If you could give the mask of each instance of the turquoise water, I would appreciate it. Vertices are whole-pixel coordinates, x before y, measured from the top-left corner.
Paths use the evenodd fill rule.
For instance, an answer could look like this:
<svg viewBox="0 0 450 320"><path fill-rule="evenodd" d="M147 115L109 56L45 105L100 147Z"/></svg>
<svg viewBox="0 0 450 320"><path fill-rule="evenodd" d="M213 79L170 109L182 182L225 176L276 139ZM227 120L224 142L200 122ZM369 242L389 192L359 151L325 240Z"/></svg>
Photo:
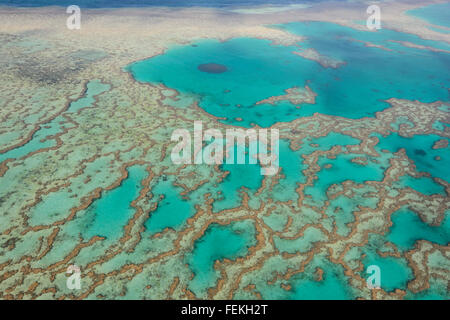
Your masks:
<svg viewBox="0 0 450 320"><path fill-rule="evenodd" d="M315 202L322 202L328 199L327 194L328 188L334 184L339 184L347 180L351 180L357 183L363 183L367 181L381 181L383 178L384 169L386 168L384 163L380 161L377 163L370 163L367 165L362 165L351 161L360 155L340 154L334 159L329 159L323 156L319 158L318 165L322 168L317 174L318 179L314 181L314 185L305 188L305 195L311 196ZM327 168L329 165L332 167Z"/></svg>
<svg viewBox="0 0 450 320"><path fill-rule="evenodd" d="M435 135L415 135L412 137L405 137L401 136L396 133L392 133L385 138L378 134L372 134L380 139L380 141L377 146L380 150L386 149L392 152L396 152L401 149L404 148L409 159L413 161L416 166L418 171L426 172L430 173L433 177L438 177L450 183L450 166L444 164L450 163L450 148L448 147L441 149L431 149L436 141L443 139L448 141L450 139ZM435 160L438 155L442 160Z"/></svg>
<svg viewBox="0 0 450 320"><path fill-rule="evenodd" d="M450 112L450 105L444 103L442 104L438 107L438 110L446 112Z"/></svg>
<svg viewBox="0 0 450 320"><path fill-rule="evenodd" d="M412 270L407 264L406 259L394 257L382 257L376 252L383 248L386 241L392 242L398 248L401 253L413 249L417 240L424 240L432 242L439 245L448 245L450 238L450 212L447 211L444 219L439 226L431 226L422 221L416 213L407 208L403 208L392 214L392 225L388 233L385 236L372 234L369 238L369 244L362 249L366 256L363 261L365 271L369 265L376 265L380 267L381 275L381 287L389 292L398 289L406 290L408 281L414 278ZM441 299L449 295L446 289L442 287L442 283L431 280L429 289L416 294L407 291L406 299ZM445 259L438 256L429 258L433 264L444 267ZM365 273L361 273L361 276L366 277Z"/></svg>
<svg viewBox="0 0 450 320"><path fill-rule="evenodd" d="M446 195L444 186L440 185L430 178L426 177L416 178L409 176L402 176L398 182L394 183L394 186L400 188L409 187L423 194L428 195L439 194Z"/></svg>
<svg viewBox="0 0 450 320"><path fill-rule="evenodd" d="M294 275L288 280L278 280L273 284L268 285L267 280L261 279L255 280L263 299L307 300L337 300L354 299L355 295L351 288L347 285L348 278L344 275L343 266L332 264L323 255L315 255L311 262L306 265L304 272ZM323 272L322 280L320 281L315 277L317 268L321 268ZM285 264L275 259L272 267L277 270ZM290 290L285 290L281 288L281 284L290 285Z"/></svg>
<svg viewBox="0 0 450 320"><path fill-rule="evenodd" d="M304 144L301 148L302 154L309 154L313 151L319 150L321 151L325 151L329 150L335 146L340 146L344 147L348 145L356 145L360 144L361 140L352 137L341 133L337 133L332 131L326 136L317 138L313 138L309 137L305 139ZM319 145L317 146L310 146L313 145Z"/></svg>
<svg viewBox="0 0 450 320"><path fill-rule="evenodd" d="M378 250L382 249L386 240L383 236L376 234L371 234L369 237L369 242L366 246L362 248L362 253L366 255L362 260L364 268L360 275L367 279L368 275L366 272L368 267L371 265L377 265L380 269L380 284L381 288L387 291L392 291L396 289L401 289L406 290L408 281L413 280L413 273L407 263L406 259L388 256L387 257L383 257L378 254Z"/></svg>
<svg viewBox="0 0 450 320"><path fill-rule="evenodd" d="M184 190L180 187L173 186L173 180L168 180L164 181L160 181L152 190L152 194L156 197L165 196L158 204L158 207L155 211L150 213L150 217L145 224L147 230L152 233L160 232L167 228L176 228L182 225L185 220L195 213L194 204L182 198L181 193Z"/></svg>
<svg viewBox="0 0 450 320"><path fill-rule="evenodd" d="M41 225L47 225L53 223L58 220L67 216L71 209L76 206L76 199L72 198L72 202L70 196L66 190L60 190L57 192L51 193L43 197L42 201L39 203L31 210L29 223L34 226Z"/></svg>
<svg viewBox="0 0 450 320"><path fill-rule="evenodd" d="M277 185L275 185L271 194L273 199L279 201L285 201L294 200L298 198L296 191L298 184L306 182L302 171L304 168L302 155L308 155L317 150L324 151L329 150L334 146L358 145L360 140L340 133L330 132L327 136L316 138L309 137L304 139L300 149L296 151L291 150L288 140L281 140L279 144L280 164L282 177ZM231 172L218 187L221 192L221 196L213 204L213 211L218 212L222 210L234 208L241 204L242 198L240 191L243 187L252 195L258 190L262 183L263 177L260 173L260 164L233 165L229 164L225 164L221 166L221 170ZM236 157L237 151L234 152Z"/></svg>
<svg viewBox="0 0 450 320"><path fill-rule="evenodd" d="M54 120L51 121L34 133L32 139L25 144L17 148L12 149L0 155L0 163L8 159L15 159L23 157L32 152L38 151L38 150L52 147L56 145L56 141L52 139L45 139L48 137L54 136L54 135L63 131L66 126L68 128L73 127L73 124L67 122L67 120L61 116L57 116Z"/></svg>
<svg viewBox="0 0 450 320"><path fill-rule="evenodd" d="M135 165L127 168L128 177L123 180L120 185L113 189L104 191L98 199L94 200L88 208L82 211L78 212L74 218L63 225L55 240L55 242L49 253L35 263L37 267L45 267L50 265L59 261L75 248L79 243L81 237L85 243L95 236L105 237L105 239L95 245L82 249L76 257L76 263L82 266L98 259L105 255L105 247L116 242L123 234L124 228L135 213L135 208L131 207L131 202L138 198L142 185L142 181L147 177L148 173L143 165ZM31 216L35 222L45 221L45 210L39 210L40 217ZM67 215L69 211L61 211L60 215ZM66 196L71 199L70 195Z"/></svg>
<svg viewBox="0 0 450 320"><path fill-rule="evenodd" d="M82 108L91 107L95 102L95 97L110 89L110 85L102 83L100 80L91 80L87 85L87 90L85 96L71 103L68 110L70 112L77 112Z"/></svg>
<svg viewBox="0 0 450 320"><path fill-rule="evenodd" d="M407 126L410 128L414 128L414 123L410 121L408 117L404 116L400 116L399 118L398 116L395 123L391 123L391 128L397 131L400 129L400 125L402 125L402 124Z"/></svg>
<svg viewBox="0 0 450 320"><path fill-rule="evenodd" d="M213 269L215 260L231 259L235 259L246 255L249 247L255 245L255 228L252 221L239 221L226 226L223 226L215 224L210 226L202 237L196 241L193 252L187 257L187 262L194 275L194 277L188 287L196 294L204 294L206 290L214 285L219 274Z"/></svg>
<svg viewBox="0 0 450 320"><path fill-rule="evenodd" d="M401 253L412 249L418 240L424 240L432 242L436 244L446 246L450 241L450 212L447 211L444 219L439 226L431 226L422 221L416 213L406 208L402 208L392 215L392 225L389 231L385 236L373 234L369 236L369 244L362 249L366 256L363 261L365 271L369 265L376 265L380 267L381 275L381 287L388 291L392 291L396 289L401 289L406 290L408 281L412 280L414 276L412 271L408 265L406 259L394 257L383 257L379 255L377 251L382 249L386 241L392 242L398 248ZM430 279L430 289L424 291L417 294L413 294L407 290L406 299L440 299L447 296L446 288L442 288L442 283L436 282ZM428 258L436 265L440 265L445 268L442 264L447 260L438 256ZM365 273L361 273L361 276L365 277Z"/></svg>
<svg viewBox="0 0 450 320"><path fill-rule="evenodd" d="M331 200L325 212L327 216L331 218L336 224L337 230L337 234L343 236L347 236L351 230L347 225L355 220L354 213L355 211L359 211L360 207L364 207L368 208L375 209L378 202L377 198L365 196L366 192L374 192L377 190L371 189L366 187L361 189L353 189L353 194L349 197L342 195L335 198Z"/></svg>
<svg viewBox="0 0 450 320"><path fill-rule="evenodd" d="M117 188L103 192L101 197L92 204L87 210L87 214L91 216L93 220L91 224L84 228L82 232L83 238L88 239L94 236L98 236L105 237L109 239L115 239L121 235L124 227L134 214L135 209L129 204L139 196L142 181L148 174L144 166L137 165L128 168L128 176Z"/></svg>
<svg viewBox="0 0 450 320"><path fill-rule="evenodd" d="M435 129L440 131L444 131L445 129L445 127L449 127L450 125L450 123L446 123L439 121L437 121L431 126Z"/></svg>
<svg viewBox="0 0 450 320"><path fill-rule="evenodd" d="M359 31L326 22L310 22L274 26L309 39L296 46L276 46L265 40L242 38L221 42L214 40L197 41L194 46L173 46L164 54L132 64L127 68L138 81L164 84L183 93L199 95L201 107L213 115L226 118L223 122L235 125L248 127L256 124L266 127L280 121L285 122L302 116L311 115L316 112L353 118L369 116L389 106L382 101L393 97L428 102L449 100L447 67L450 63L450 54L405 47L389 40L407 41L442 49L450 49L448 44L422 39L413 35L383 29L378 32ZM283 95L286 89L307 84L318 94L316 104L303 104L299 108L284 100L275 106L265 104L255 105L259 101L274 96ZM336 69L323 67L318 63L292 54L305 48L314 48L324 55L344 61L347 63ZM224 64L230 71L219 74L201 72L197 67L206 63ZM389 51L366 46L355 39L382 45L393 50ZM242 122L234 120L242 117Z"/></svg>
<svg viewBox="0 0 450 320"><path fill-rule="evenodd" d="M110 162L114 159L113 155L105 157L101 157L91 162L86 163L82 175L77 176L70 179L70 186L62 188L54 192L41 196L41 201L31 209L28 215L30 218L28 222L33 226L45 225L49 225L59 220L65 219L70 213L72 209L79 206L80 199L85 195L86 190L92 190L99 187L100 185L106 187L114 182L114 178L109 171L104 169L110 167ZM86 181L86 177L90 177L89 181ZM104 180L107 175L108 179ZM75 151L71 154L75 155Z"/></svg>
<svg viewBox="0 0 450 320"><path fill-rule="evenodd" d="M450 27L450 2L446 2L446 3L430 5L425 7L415 9L408 11L408 14L418 17L432 24L441 26Z"/></svg>
<svg viewBox="0 0 450 320"><path fill-rule="evenodd" d="M220 184L219 189L222 192L220 198L213 203L213 211L218 212L222 210L235 208L241 204L242 198L240 191L243 188L249 189L250 194L255 193L262 183L263 177L260 173L260 166L257 164L245 164L237 165L225 164L221 166L221 170L225 171L229 171L229 173L222 183Z"/></svg>
<svg viewBox="0 0 450 320"><path fill-rule="evenodd" d="M445 294L439 295L441 294L434 293L433 290L425 290L417 294L410 294L410 293L405 296L405 299L426 300L449 300L447 299Z"/></svg>
<svg viewBox="0 0 450 320"><path fill-rule="evenodd" d="M345 283L334 273L330 272L325 272L324 279L320 282L313 280L308 280L301 282L293 288L293 292L289 299L296 300L344 300L351 299L351 295L349 293Z"/></svg>
<svg viewBox="0 0 450 320"><path fill-rule="evenodd" d="M417 240L426 240L441 245L447 245L450 241L450 213L446 214L444 219L440 226L431 226L423 222L417 214L407 209L402 209L392 215L392 222L393 224L387 237L387 240L395 244L401 250L411 249Z"/></svg>
<svg viewBox="0 0 450 320"><path fill-rule="evenodd" d="M307 148L294 151L290 150L289 142L281 139L279 149L281 174L283 175L278 184L273 187L273 200L284 201L294 200L298 198L298 194L296 192L299 183L304 183L306 180L302 172L306 168L303 164L303 160L301 157L303 151L308 152Z"/></svg>
<svg viewBox="0 0 450 320"><path fill-rule="evenodd" d="M450 34L450 30L446 29L440 28L429 26L428 28L434 31L447 34Z"/></svg>
<svg viewBox="0 0 450 320"><path fill-rule="evenodd" d="M413 276L412 272L408 266L406 260L401 258L387 257L382 257L372 251L366 253L366 258L363 259L364 270L367 270L368 266L375 265L379 267L381 272L381 279L380 284L381 288L387 291L392 291L396 289L401 289L405 290L409 280L412 280ZM362 274L363 278L367 278L367 274Z"/></svg>
<svg viewBox="0 0 450 320"><path fill-rule="evenodd" d="M240 146L241 145L236 144L233 149L234 161L237 163L238 155L245 152L249 152L245 156L245 164L235 165L237 164L227 164L226 161L231 155L231 153L228 154L228 158L224 159L225 163L220 166L220 169L224 172L229 172L228 174L218 186L218 189L221 193L216 198L213 204L213 212L218 212L227 209L235 208L241 205L242 201L242 196L241 191L246 191L251 195L257 192L262 183L263 177L261 174L261 166L259 163L251 164L249 160L251 155L249 148Z"/></svg>
<svg viewBox="0 0 450 320"><path fill-rule="evenodd" d="M303 155L308 155L318 150L321 151L326 151L336 146L358 145L360 140L340 133L330 132L327 136L316 138L308 137L303 140L300 150L292 151L287 140L281 140L279 149L280 155L280 161L281 173L284 177L279 180L279 182L273 189L273 200L283 201L294 200L298 198L296 191L299 185L297 184L305 183L306 180L302 171L307 168L303 163Z"/></svg>
<svg viewBox="0 0 450 320"><path fill-rule="evenodd" d="M56 141L51 138L55 135L64 131L64 129L68 129L74 127L74 125L61 115L47 123L40 125L40 129L36 131L29 142L17 148L12 149L6 153L0 154L0 162L11 158L15 159L23 157L32 152L35 152L41 149L48 148L56 146ZM106 91L111 87L108 84L104 84L98 80L92 80L87 85L87 90L84 97L72 102L66 112L68 113L72 113L76 112L82 108L91 107L94 102L96 96Z"/></svg>

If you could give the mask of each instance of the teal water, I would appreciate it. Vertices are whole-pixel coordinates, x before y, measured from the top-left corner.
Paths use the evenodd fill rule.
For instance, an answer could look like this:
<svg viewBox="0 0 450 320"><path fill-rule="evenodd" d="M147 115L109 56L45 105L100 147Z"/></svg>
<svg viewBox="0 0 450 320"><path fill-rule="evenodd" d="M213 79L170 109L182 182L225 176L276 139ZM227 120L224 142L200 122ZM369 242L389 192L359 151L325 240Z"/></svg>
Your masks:
<svg viewBox="0 0 450 320"><path fill-rule="evenodd" d="M362 277L367 277L365 271L369 265L376 265L380 267L381 277L381 286L384 290L391 291L398 289L406 290L407 293L404 299L448 299L447 283L438 279L430 278L430 287L418 293L413 293L407 290L407 285L414 277L412 269L408 265L406 259L394 257L383 257L378 254L378 250L382 250L387 241L391 242L399 248L400 253L410 250L413 248L417 240L424 240L432 242L439 245L448 245L450 238L450 228L449 211L446 212L445 217L439 226L431 226L423 222L417 214L407 208L403 208L392 214L392 225L389 231L386 235L371 234L369 237L369 242L361 251L367 256L362 260L364 267L364 272L360 272ZM430 266L434 267L447 268L448 261L441 252L437 251L428 256Z"/></svg>
<svg viewBox="0 0 450 320"><path fill-rule="evenodd" d="M327 136L316 138L312 137L308 137L303 140L299 150L292 151L287 140L281 140L279 149L280 157L280 164L282 177L277 185L273 189L273 199L280 201L296 200L298 197L296 190L301 183L305 183L306 180L302 170L306 169L303 163L303 155L309 155L316 151L326 151L336 146L358 145L360 140L344 134L334 132L330 132Z"/></svg>
<svg viewBox="0 0 450 320"><path fill-rule="evenodd" d="M375 253L371 251L372 252L366 252L366 258L363 259L364 270L367 270L368 266L375 265L379 267L381 272L381 279L380 284L381 288L387 291L392 291L396 289L401 289L405 290L407 286L408 281L412 280L413 276L412 272L408 266L406 260L401 258L387 257L382 257ZM367 274L362 274L363 278L367 278Z"/></svg>
<svg viewBox="0 0 450 320"><path fill-rule="evenodd" d="M182 198L181 193L184 190L180 187L173 186L173 181L169 179L165 181L160 181L152 190L153 197L165 196L162 200L158 202L158 207L155 211L150 213L150 218L146 221L145 226L148 231L152 233L160 232L167 228L176 228L182 225L185 220L195 213L194 204Z"/></svg>
<svg viewBox="0 0 450 320"><path fill-rule="evenodd" d="M450 2L444 3L431 5L424 7L410 10L406 13L420 18L432 24L441 26L450 27Z"/></svg>
<svg viewBox="0 0 450 320"><path fill-rule="evenodd" d="M388 235L387 236L387 240L395 244L399 249L404 250L411 249L417 240L426 240L441 245L447 245L450 241L450 212L447 213L440 226L431 226L423 222L417 214L407 209L402 209L392 215L392 226Z"/></svg>
<svg viewBox="0 0 450 320"><path fill-rule="evenodd" d="M251 164L249 160L252 155L250 152L248 146L243 148L236 144L234 147L234 160L237 164L238 155L239 153L248 152L245 156L245 164L241 164L237 165L233 164L227 164L226 161L232 155L228 153L228 157L223 161L226 162L219 167L224 172L229 172L228 174L218 186L218 190L221 192L213 203L213 212L218 212L223 210L235 208L241 205L242 201L242 196L241 191L245 191L251 195L257 192L262 183L263 177L261 174L261 166L259 163Z"/></svg>
<svg viewBox="0 0 450 320"><path fill-rule="evenodd" d="M218 273L213 269L215 260L231 259L235 259L246 255L249 247L253 246L256 242L255 237L255 228L252 221L239 221L226 226L222 226L217 224L212 225L208 228L203 236L195 242L195 246L193 251L187 258L187 262L191 270L195 274L188 287L196 294L204 294L207 289L214 286L215 282L218 278Z"/></svg>
<svg viewBox="0 0 450 320"><path fill-rule="evenodd" d="M261 185L264 176L260 175L260 166L257 164L247 164L237 165L225 164L221 166L221 170L225 171L229 171L229 173L219 187L221 194L220 198L213 203L213 211L218 212L222 210L235 208L241 204L242 198L240 191L243 188L247 189L251 195L255 193Z"/></svg>
<svg viewBox="0 0 450 320"><path fill-rule="evenodd" d="M277 185L275 185L271 194L273 199L277 201L284 201L295 200L299 197L296 191L298 184L306 182L303 172L304 168L302 155L308 155L317 150L324 151L329 150L335 146L358 145L360 140L340 133L330 132L327 136L316 138L311 137L305 138L299 150L295 151L291 150L288 140L281 140L279 144L280 163L279 164L282 176ZM233 165L229 164L225 164L221 166L221 170L230 172L224 180L218 187L222 195L213 203L213 211L218 212L222 210L234 208L241 204L242 198L240 191L244 188L251 196L258 190L262 183L263 177L260 173L260 164ZM235 160L238 151L235 148ZM245 160L248 163L249 154ZM340 173L345 176L345 171Z"/></svg>
<svg viewBox="0 0 450 320"><path fill-rule="evenodd" d="M395 123L391 123L391 128L397 131L400 129L400 125L402 125L402 124L407 126L410 128L414 128L414 123L410 121L408 117L404 116L400 116L399 118L398 116Z"/></svg>
<svg viewBox="0 0 450 320"><path fill-rule="evenodd" d="M68 194L66 190L60 190L60 191L49 194L43 197L42 201L39 203L31 210L29 223L34 226L41 225L45 225L50 224L66 216L70 213L71 208L76 207L76 201L71 201L70 194Z"/></svg>
<svg viewBox="0 0 450 320"><path fill-rule="evenodd" d="M358 163L352 162L352 160L360 156L357 155L345 154L340 154L334 159L329 159L326 157L320 157L318 163L321 169L317 174L318 179L314 181L314 185L305 188L305 195L311 196L315 202L322 202L328 199L327 194L327 190L334 184L339 184L347 180L351 180L357 183L363 183L367 181L382 181L384 170L387 168L385 162L387 161L378 161L378 163L369 162L368 165L362 165ZM332 167L327 168L329 165Z"/></svg>
<svg viewBox="0 0 450 320"><path fill-rule="evenodd" d="M41 149L48 148L56 146L56 141L52 137L57 134L62 132L66 129L73 127L74 125L61 115L47 123L40 125L40 129L35 132L31 140L25 144L17 148L12 149L6 153L0 154L0 162L1 162L7 159L15 159L23 157L32 152L35 152ZM87 89L85 96L71 103L66 113L72 113L76 112L82 108L91 107L94 102L96 96L106 91L110 88L110 85L104 84L98 80L92 80L87 85Z"/></svg>
<svg viewBox="0 0 450 320"><path fill-rule="evenodd" d="M450 125L450 123L446 123L439 121L435 121L437 122L433 123L432 127L437 130L442 131L446 130L445 129L445 127L449 127Z"/></svg>
<svg viewBox="0 0 450 320"><path fill-rule="evenodd" d="M429 290L425 290L416 294L412 294L410 293L405 296L405 299L424 300L448 300L448 297L447 299L446 294L443 294L435 293L434 290L430 289Z"/></svg>
<svg viewBox="0 0 450 320"><path fill-rule="evenodd" d="M197 41L194 46L173 46L161 55L132 64L127 68L138 81L164 84L185 94L198 95L200 106L213 115L226 118L225 123L246 127L256 124L266 127L278 122L284 122L316 112L353 118L369 116L389 106L384 100L394 97L428 102L449 100L447 67L450 63L450 54L406 47L389 40L404 41L449 50L450 45L420 38L413 35L383 29L378 32L360 31L330 23L320 22L310 22L273 26L309 38L297 46L276 46L265 40L242 38L221 42L214 40ZM299 108L286 101L280 102L275 106L255 103L271 96L283 95L286 89L307 84L318 94L316 105L304 104ZM324 55L344 61L347 63L336 69L322 67L318 63L292 54L304 48L314 48ZM215 63L225 65L229 71L219 74L206 73L198 70L197 66L206 63ZM392 50L388 51L366 46L354 39L380 44ZM234 120L239 117L243 118L241 122Z"/></svg>
<svg viewBox="0 0 450 320"><path fill-rule="evenodd" d="M344 274L342 266L330 263L323 255L315 255L311 262L306 265L304 272L294 275L288 280L278 280L273 284L269 285L265 279L255 280L263 299L303 300L337 300L354 299L355 295L351 288L347 284L348 279ZM285 264L275 259L272 266L276 271L283 272L277 268L281 268ZM315 276L317 268L321 268L323 272L322 280L320 282ZM282 289L281 284L290 285L290 290L286 290Z"/></svg>
<svg viewBox="0 0 450 320"><path fill-rule="evenodd" d="M445 187L437 183L433 179L426 177L416 178L409 176L402 176L398 182L394 183L394 187L404 188L405 187L409 187L423 194L427 195L440 194L445 195Z"/></svg>
<svg viewBox="0 0 450 320"><path fill-rule="evenodd" d="M428 28L434 31L447 34L450 34L450 30L446 29L440 28L429 26Z"/></svg>
<svg viewBox="0 0 450 320"><path fill-rule="evenodd" d="M67 218L72 209L78 207L80 199L86 195L85 190L92 190L101 186L106 187L114 182L114 178L105 168L110 167L110 162L114 159L113 155L105 157L101 157L91 162L86 163L82 175L77 176L70 179L70 186L58 190L41 196L41 201L31 209L28 214L29 218L28 222L33 226L46 225L50 225L55 222ZM90 177L89 181L86 181L86 177ZM75 155L76 151L71 154ZM117 173L117 178L120 176ZM108 176L107 180L105 176Z"/></svg>
<svg viewBox="0 0 450 320"><path fill-rule="evenodd" d="M110 85L102 83L100 80L96 79L91 81L87 85L87 90L85 96L71 103L68 110L70 112L77 112L82 108L91 107L95 102L95 97L105 92L110 89Z"/></svg>
<svg viewBox="0 0 450 320"><path fill-rule="evenodd" d="M183 188L172 185L174 182L173 178L162 179L151 189L155 201L161 196L165 197L160 201L158 199L158 206L156 210L150 213L149 219L146 221L145 226L150 233L160 232L167 228L176 230L183 225L186 220L196 213L195 205L204 201L203 198L204 194L212 191L214 200L213 205L213 212L218 212L223 210L232 209L240 206L242 202L242 192L246 192L251 196L258 190L261 185L264 176L260 174L261 167L260 164L248 164L248 159L249 155L246 155L246 164L235 165L223 163L220 167L223 172L228 172L228 174L221 182L216 185L211 183L209 187L213 186L213 190L206 190L202 187L199 188L182 197ZM235 160L236 162L239 147L235 146ZM249 148L244 148L247 153Z"/></svg>
<svg viewBox="0 0 450 320"><path fill-rule="evenodd" d="M302 171L305 170L302 157L303 151L308 152L307 148L296 151L292 151L290 148L290 142L281 139L279 148L280 160L279 166L280 165L282 177L277 185L274 186L272 196L274 200L285 201L294 200L298 198L298 194L296 192L299 183L304 183L306 180Z"/></svg>
<svg viewBox="0 0 450 320"><path fill-rule="evenodd" d="M436 141L443 139L448 141L450 139L435 135L416 135L412 137L405 137L401 136L396 133L392 133L385 138L378 134L372 134L380 139L380 141L377 146L380 150L385 149L393 153L398 151L403 148L406 152L408 158L412 160L416 166L418 171L430 173L433 177L437 177L449 182L450 180L450 166L446 165L450 160L450 146L442 149L431 149ZM442 160L435 160L438 155Z"/></svg>
<svg viewBox="0 0 450 320"><path fill-rule="evenodd" d="M148 173L145 169L146 166L136 165L128 168L128 177L123 180L120 185L113 189L109 190L103 191L100 198L94 200L88 208L82 211L78 212L74 218L63 225L55 240L54 244L50 251L41 259L35 262L37 267L45 267L50 265L59 261L75 248L79 244L81 238L85 242L89 241L92 237L97 236L106 238L94 245L84 248L80 252L76 257L76 263L82 266L99 258L105 255L105 247L116 242L123 234L124 228L135 213L135 208L131 207L131 202L137 198L142 187L142 181L147 177ZM32 221L36 222L45 221L45 210L46 205L35 213L41 215L37 217L32 216ZM66 211L57 214L67 216L68 212ZM67 198L72 199L70 193Z"/></svg>
<svg viewBox="0 0 450 320"><path fill-rule="evenodd" d="M293 288L293 292L289 299L296 300L346 300L351 299L351 295L349 294L348 289L345 282L344 282L334 273L329 271L324 273L323 280L319 282L312 280L308 280L301 282Z"/></svg>
<svg viewBox="0 0 450 320"><path fill-rule="evenodd" d="M343 236L347 236L351 230L347 225L355 220L354 213L355 211L359 211L361 207L376 209L378 199L374 197L367 197L366 194L368 192L376 192L376 189L368 188L367 187L360 189L354 189L353 194L349 197L342 195L330 200L329 205L325 211L326 215L331 218L333 222L335 222L337 229L337 234Z"/></svg>
<svg viewBox="0 0 450 320"><path fill-rule="evenodd" d="M438 110L443 111L449 113L450 111L450 105L444 103L442 104L438 107Z"/></svg>
<svg viewBox="0 0 450 320"><path fill-rule="evenodd" d="M91 216L92 221L82 232L83 238L88 239L94 236L98 236L105 237L109 239L115 239L120 237L123 233L123 229L129 220L133 216L135 209L131 206L131 202L139 196L142 181L148 174L144 166L137 165L128 168L128 176L117 188L103 192L101 197L92 204L87 210L87 215Z"/></svg>
<svg viewBox="0 0 450 320"><path fill-rule="evenodd" d="M302 154L309 154L313 151L319 150L321 151L325 151L329 150L335 146L340 146L344 147L348 145L356 145L360 144L361 140L352 137L341 133L337 133L332 131L326 136L317 138L313 138L309 137L305 139L304 144L301 148ZM317 147L310 145L318 145Z"/></svg>
<svg viewBox="0 0 450 320"><path fill-rule="evenodd" d="M401 253L413 249L417 240L425 240L443 246L448 245L450 238L450 212L446 211L444 219L439 226L431 226L422 221L416 213L407 208L403 208L392 214L392 225L389 231L386 235L381 235L373 234L369 236L369 243L364 247L362 251L366 256L363 260L364 270L370 265L376 265L380 267L381 275L381 287L389 292L399 288L407 291L406 299L444 299L448 298L448 293L445 281L438 281L432 278L430 280L430 288L415 294L407 290L407 286L408 282L414 278L413 273L411 269L408 265L406 259L394 257L383 257L378 254L378 250L382 250L387 240L391 242L398 248ZM439 266L445 268L447 261L438 250L434 255L429 257L431 265ZM366 277L365 271L360 276Z"/></svg>
<svg viewBox="0 0 450 320"><path fill-rule="evenodd" d="M47 137L51 137L58 133L62 132L67 125L67 128L73 127L73 124L67 122L67 120L60 115L53 120L43 126L37 131L33 135L32 139L25 144L19 147L10 150L0 155L0 163L8 159L18 159L38 150L52 147L56 145L56 141L52 139L46 139Z"/></svg>
<svg viewBox="0 0 450 320"><path fill-rule="evenodd" d="M387 291L392 291L396 289L401 289L406 290L408 281L413 280L413 273L407 263L406 259L388 256L389 257L383 257L378 254L378 250L383 248L385 241L383 236L376 234L371 234L369 237L369 243L362 249L362 253L366 255L362 260L364 268L361 274L362 277L367 279L368 275L366 272L367 268L371 265L379 266L381 279L380 284L381 288Z"/></svg>

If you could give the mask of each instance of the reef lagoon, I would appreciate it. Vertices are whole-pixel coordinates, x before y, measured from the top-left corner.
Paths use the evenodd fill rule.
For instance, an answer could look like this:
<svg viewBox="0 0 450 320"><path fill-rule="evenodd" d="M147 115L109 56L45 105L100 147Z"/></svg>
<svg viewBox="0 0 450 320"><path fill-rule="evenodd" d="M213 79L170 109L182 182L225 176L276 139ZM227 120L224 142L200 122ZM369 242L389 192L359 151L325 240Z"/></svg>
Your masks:
<svg viewBox="0 0 450 320"><path fill-rule="evenodd" d="M180 6L179 2L162 3L157 1L122 4L95 2L88 7L115 7L111 12L86 9L87 21L78 34L65 30L45 33L60 17L49 8L48 19L19 32L7 9L0 9L0 29L2 80L6 87L0 91L2 125L0 141L0 299L197 299L449 299L450 263L449 249L450 235L450 77L450 38L443 28L448 27L447 3L413 8L401 3L385 4L386 16L382 29L369 31L361 21L360 4L318 4L330 10L322 19L306 7L260 12L263 2L218 3L212 8L202 2L191 3L178 15L159 5ZM220 163L175 164L171 158L174 130L183 129L193 134L194 121L201 121L206 128L222 131L232 129L279 130L278 168L274 175L262 175L262 162L240 164ZM73 264L81 269L82 290L74 291L67 286L67 268ZM31 14L54 2L0 1ZM248 161L255 154L251 140L243 145L225 149L224 160L242 151ZM368 286L369 269L375 265L382 272L378 288ZM222 12L229 5L248 8L256 5L254 13ZM192 147L197 160L210 145L203 141L199 148ZM421 28L410 28L409 18L427 22ZM143 21L141 13L165 18ZM337 22L333 9L346 16ZM153 6L131 12L126 8ZM111 23L120 16L120 28ZM278 6L297 4L290 0ZM203 20L192 24L200 13Z"/></svg>

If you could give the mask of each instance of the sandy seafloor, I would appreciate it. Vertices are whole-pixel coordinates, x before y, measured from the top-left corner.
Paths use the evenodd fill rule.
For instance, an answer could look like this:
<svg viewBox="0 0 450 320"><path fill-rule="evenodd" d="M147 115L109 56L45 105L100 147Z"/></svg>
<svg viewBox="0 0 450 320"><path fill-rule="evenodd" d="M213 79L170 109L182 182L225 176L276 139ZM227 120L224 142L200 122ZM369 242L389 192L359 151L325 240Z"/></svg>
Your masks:
<svg viewBox="0 0 450 320"><path fill-rule="evenodd" d="M382 11L382 31L371 32L365 27L366 2L318 2L308 6L271 6L212 8L201 7L83 8L81 30L67 30L65 7L0 7L0 299L397 299L449 299L450 261L449 111L450 29L420 16L417 9L443 1L385 1L378 3ZM170 159L172 130L179 128L192 130L194 121L202 121L205 128L266 127L280 129L280 171L274 176L260 176L258 166L173 165ZM197 73L198 56L207 62L228 61L229 73L214 75ZM68 267L75 264L81 268L81 290L70 290L66 285ZM381 288L369 289L366 284L368 265L378 265L381 270ZM250 71L232 88L233 79L225 78L240 69ZM351 52L365 53L377 64L364 69L365 58ZM380 77L367 88L361 79L372 79L378 69ZM365 115L355 104L358 100L369 106ZM315 38L314 27L328 31ZM328 79L351 81L334 86ZM332 109L349 102L349 110Z"/></svg>

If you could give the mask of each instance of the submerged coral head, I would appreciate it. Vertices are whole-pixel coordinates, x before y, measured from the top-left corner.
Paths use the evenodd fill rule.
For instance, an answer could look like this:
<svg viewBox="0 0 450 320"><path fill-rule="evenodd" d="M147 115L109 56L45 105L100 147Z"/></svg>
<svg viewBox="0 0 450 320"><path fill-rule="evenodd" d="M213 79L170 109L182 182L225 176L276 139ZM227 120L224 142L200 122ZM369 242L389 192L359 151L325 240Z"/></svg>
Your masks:
<svg viewBox="0 0 450 320"><path fill-rule="evenodd" d="M212 73L223 73L229 70L228 69L225 65L224 65L213 63L209 63L205 64L202 64L198 66L198 69L203 72Z"/></svg>

